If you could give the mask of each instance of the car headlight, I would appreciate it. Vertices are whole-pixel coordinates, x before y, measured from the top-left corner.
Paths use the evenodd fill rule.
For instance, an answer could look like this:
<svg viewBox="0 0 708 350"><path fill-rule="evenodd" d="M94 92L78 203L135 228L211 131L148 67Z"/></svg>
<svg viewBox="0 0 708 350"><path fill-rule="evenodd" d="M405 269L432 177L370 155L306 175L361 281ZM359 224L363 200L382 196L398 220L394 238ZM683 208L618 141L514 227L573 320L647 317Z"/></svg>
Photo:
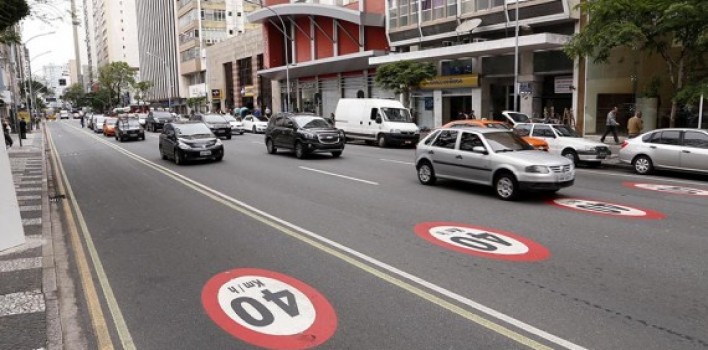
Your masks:
<svg viewBox="0 0 708 350"><path fill-rule="evenodd" d="M216 147L217 146L223 145L222 144L221 140L217 138L216 142L215 143Z"/></svg>
<svg viewBox="0 0 708 350"><path fill-rule="evenodd" d="M309 133L303 133L304 137L308 139L314 139L316 138L315 134Z"/></svg>
<svg viewBox="0 0 708 350"><path fill-rule="evenodd" d="M399 129L392 129L391 128L390 133L396 134L397 133L401 133L401 130Z"/></svg>
<svg viewBox="0 0 708 350"><path fill-rule="evenodd" d="M191 146L184 142L180 140L179 142L178 140L178 147L181 149L190 149L191 147Z"/></svg>
<svg viewBox="0 0 708 350"><path fill-rule="evenodd" d="M528 173L533 173L546 174L550 173L550 169L546 166L538 165L534 165L530 166L526 166L525 171Z"/></svg>

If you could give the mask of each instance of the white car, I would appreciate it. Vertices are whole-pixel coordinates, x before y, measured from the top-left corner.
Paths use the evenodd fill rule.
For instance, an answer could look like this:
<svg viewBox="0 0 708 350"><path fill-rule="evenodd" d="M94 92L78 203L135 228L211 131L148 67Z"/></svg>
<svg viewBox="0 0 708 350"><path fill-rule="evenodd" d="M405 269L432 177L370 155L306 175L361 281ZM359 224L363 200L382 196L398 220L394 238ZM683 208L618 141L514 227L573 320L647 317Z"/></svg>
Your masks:
<svg viewBox="0 0 708 350"><path fill-rule="evenodd" d="M248 115L243 118L243 126L244 130L248 130L255 134L256 133L264 133L266 129L268 124L268 120L263 117L256 117L252 115Z"/></svg>
<svg viewBox="0 0 708 350"><path fill-rule="evenodd" d="M514 126L514 128L520 136L529 136L545 140L549 144L549 153L560 155L572 160L576 164L581 163L585 163L592 166L600 165L602 161L606 159L611 155L611 151L608 146L602 143L584 139L571 128L562 124L521 123Z"/></svg>
<svg viewBox="0 0 708 350"><path fill-rule="evenodd" d="M137 113L136 115L138 118L139 123L142 127L146 127L145 126L147 115L146 113Z"/></svg>
<svg viewBox="0 0 708 350"><path fill-rule="evenodd" d="M224 116L231 126L232 134L237 134L242 135L244 132L244 126L243 122L234 117L230 115L224 115Z"/></svg>
<svg viewBox="0 0 708 350"><path fill-rule="evenodd" d="M622 163L631 164L636 173L643 175L651 173L655 169L663 169L708 174L708 131L699 129L658 129L624 141L619 152L619 159Z"/></svg>
<svg viewBox="0 0 708 350"><path fill-rule="evenodd" d="M68 119L70 118L69 113L68 111L60 111L60 119Z"/></svg>

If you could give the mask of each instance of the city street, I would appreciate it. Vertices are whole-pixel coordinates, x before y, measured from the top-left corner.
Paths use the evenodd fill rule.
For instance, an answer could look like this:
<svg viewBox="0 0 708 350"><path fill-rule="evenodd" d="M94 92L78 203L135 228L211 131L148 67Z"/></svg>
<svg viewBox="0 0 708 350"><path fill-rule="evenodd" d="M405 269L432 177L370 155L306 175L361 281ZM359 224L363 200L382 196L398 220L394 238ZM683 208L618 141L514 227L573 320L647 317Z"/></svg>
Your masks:
<svg viewBox="0 0 708 350"><path fill-rule="evenodd" d="M48 122L49 140L65 174L67 191L90 273L98 295L86 300L92 323L99 342L110 341L116 348L159 349L325 348L334 349L708 349L708 232L706 223L708 184L702 176L638 176L622 168L578 168L575 185L552 195L528 195L518 202L499 201L491 188L439 180L436 186L421 186L415 173L412 148L383 148L348 143L341 158L317 154L301 161L285 150L269 156L262 135L243 134L224 141L225 156L222 162L199 162L181 166L160 158L157 133L146 133L147 140L122 143L80 127L78 120ZM109 338L101 340L101 323L106 326Z"/></svg>

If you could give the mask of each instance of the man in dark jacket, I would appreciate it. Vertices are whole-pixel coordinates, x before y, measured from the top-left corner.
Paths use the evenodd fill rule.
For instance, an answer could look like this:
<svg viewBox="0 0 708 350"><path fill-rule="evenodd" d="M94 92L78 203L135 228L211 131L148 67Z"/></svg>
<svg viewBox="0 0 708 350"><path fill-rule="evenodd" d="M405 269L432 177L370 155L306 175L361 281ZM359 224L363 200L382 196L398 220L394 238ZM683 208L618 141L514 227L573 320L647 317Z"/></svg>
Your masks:
<svg viewBox="0 0 708 350"><path fill-rule="evenodd" d="M20 136L22 139L26 139L27 126L27 122L22 118L19 123L20 132Z"/></svg>

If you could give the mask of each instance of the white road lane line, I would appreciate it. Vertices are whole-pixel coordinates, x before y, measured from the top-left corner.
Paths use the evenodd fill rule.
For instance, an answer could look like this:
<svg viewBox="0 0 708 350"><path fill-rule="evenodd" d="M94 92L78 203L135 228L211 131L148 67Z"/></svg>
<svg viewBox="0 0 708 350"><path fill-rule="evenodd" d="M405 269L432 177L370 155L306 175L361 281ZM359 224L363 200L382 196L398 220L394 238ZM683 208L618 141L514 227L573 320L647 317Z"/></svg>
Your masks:
<svg viewBox="0 0 708 350"><path fill-rule="evenodd" d="M317 169L309 168L310 167L299 166L300 169L314 172L326 175L342 178L350 180L364 183L375 186L379 185L379 183L367 180L357 178L349 176L333 173Z"/></svg>
<svg viewBox="0 0 708 350"><path fill-rule="evenodd" d="M646 182L647 180L656 181L660 181L680 183L695 185L700 186L706 186L706 183L704 182L689 180L685 180L675 179L646 175L626 174L622 174L606 172L594 171L595 170L580 169L576 168L576 172L577 171L584 173L603 175L632 178L640 182Z"/></svg>
<svg viewBox="0 0 708 350"><path fill-rule="evenodd" d="M41 312L45 310L44 296L39 288L34 290L22 292L0 295L0 317L14 315Z"/></svg>
<svg viewBox="0 0 708 350"><path fill-rule="evenodd" d="M381 158L383 159L378 159L381 161L394 163L406 165L414 165L414 163L412 162L403 161L390 159L385 159Z"/></svg>

